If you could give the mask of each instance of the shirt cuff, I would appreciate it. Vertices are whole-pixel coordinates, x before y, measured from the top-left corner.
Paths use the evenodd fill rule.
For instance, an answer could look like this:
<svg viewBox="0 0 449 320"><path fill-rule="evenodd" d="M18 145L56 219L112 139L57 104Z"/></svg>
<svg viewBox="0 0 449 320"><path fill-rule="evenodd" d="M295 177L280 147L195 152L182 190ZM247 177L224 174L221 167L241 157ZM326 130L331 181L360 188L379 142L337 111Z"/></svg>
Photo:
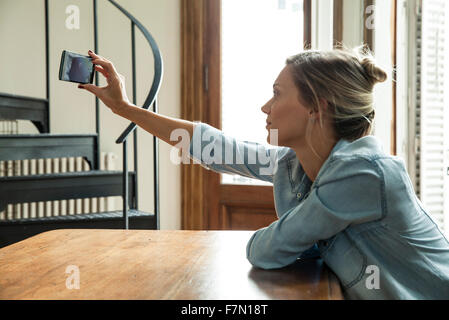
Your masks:
<svg viewBox="0 0 449 320"><path fill-rule="evenodd" d="M202 148L202 136L203 132L207 130L208 125L203 123L199 121L194 121L195 127L189 146L189 157L192 159L194 164L199 164L208 170L210 170L206 164L202 162L202 154L201 156Z"/></svg>

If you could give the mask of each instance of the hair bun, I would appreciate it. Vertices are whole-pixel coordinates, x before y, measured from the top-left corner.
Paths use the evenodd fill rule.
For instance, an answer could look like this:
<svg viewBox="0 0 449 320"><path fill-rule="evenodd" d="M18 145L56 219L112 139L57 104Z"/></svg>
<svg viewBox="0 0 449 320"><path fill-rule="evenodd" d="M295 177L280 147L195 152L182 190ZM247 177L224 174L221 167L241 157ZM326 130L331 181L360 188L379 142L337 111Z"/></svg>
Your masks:
<svg viewBox="0 0 449 320"><path fill-rule="evenodd" d="M369 57L366 57L361 60L361 65L364 69L366 74L371 80L372 84L374 85L377 83L381 83L386 81L388 77L387 73L382 69L378 67L373 59Z"/></svg>

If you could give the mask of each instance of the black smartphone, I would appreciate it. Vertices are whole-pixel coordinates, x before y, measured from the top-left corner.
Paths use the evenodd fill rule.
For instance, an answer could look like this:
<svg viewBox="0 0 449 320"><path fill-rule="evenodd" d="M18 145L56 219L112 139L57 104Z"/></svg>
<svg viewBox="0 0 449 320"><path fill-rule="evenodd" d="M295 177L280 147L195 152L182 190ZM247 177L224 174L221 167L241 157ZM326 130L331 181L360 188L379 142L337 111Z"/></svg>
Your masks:
<svg viewBox="0 0 449 320"><path fill-rule="evenodd" d="M78 83L87 84L92 84L93 82L94 73L95 69L90 56L86 56L64 50L62 53L61 58L59 73L59 80Z"/></svg>

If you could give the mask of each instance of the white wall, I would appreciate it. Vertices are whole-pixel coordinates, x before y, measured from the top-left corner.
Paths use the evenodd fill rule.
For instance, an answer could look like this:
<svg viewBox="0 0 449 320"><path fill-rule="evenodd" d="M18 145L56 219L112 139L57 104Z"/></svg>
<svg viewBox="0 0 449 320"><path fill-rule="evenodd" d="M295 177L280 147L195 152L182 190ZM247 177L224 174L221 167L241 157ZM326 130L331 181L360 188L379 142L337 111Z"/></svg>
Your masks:
<svg viewBox="0 0 449 320"><path fill-rule="evenodd" d="M13 93L38 97L45 98L45 47L43 44L45 40L44 9L44 1L8 0L1 0L0 6L0 92Z"/></svg>
<svg viewBox="0 0 449 320"><path fill-rule="evenodd" d="M52 133L95 133L95 100L90 93L77 89L76 84L59 81L58 76L60 56L63 49L86 54L88 49L93 49L93 12L91 0L49 0L50 68L50 100L51 104L50 127ZM14 0L0 0L0 92L45 98L45 46L44 1ZM159 98L159 113L180 118L180 0L117 0L120 4L146 26L160 47L164 61L164 76ZM98 0L99 53L114 62L116 68L127 78L127 90L130 100L132 99L130 21L106 0ZM170 146L160 141L160 199L161 229L179 229L181 217L180 180L180 167L171 163L169 159ZM138 134L139 144L139 210L153 212L152 136L140 129ZM128 125L128 121L113 114L108 108L100 104L101 130L100 146L102 152L114 152L117 156L117 169L122 170L122 146L115 144L115 140ZM142 105L151 86L153 75L153 61L150 48L139 31L136 31L137 63L137 104ZM68 5L77 5L80 9L80 30L70 30L65 27L66 15L65 10ZM37 133L36 128L26 121L19 121L19 133ZM129 143L129 165L132 170L132 143ZM121 206L121 199L116 199L117 205ZM106 84L102 78L100 85Z"/></svg>

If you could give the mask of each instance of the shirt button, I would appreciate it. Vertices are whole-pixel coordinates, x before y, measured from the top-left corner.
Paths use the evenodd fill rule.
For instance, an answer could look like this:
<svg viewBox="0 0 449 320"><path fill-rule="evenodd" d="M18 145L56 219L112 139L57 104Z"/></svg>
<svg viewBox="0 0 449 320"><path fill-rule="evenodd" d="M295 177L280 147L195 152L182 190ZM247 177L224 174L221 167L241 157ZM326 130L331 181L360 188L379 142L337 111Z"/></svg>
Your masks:
<svg viewBox="0 0 449 320"><path fill-rule="evenodd" d="M296 198L297 196L298 201L302 196L302 194L301 193L297 193Z"/></svg>

